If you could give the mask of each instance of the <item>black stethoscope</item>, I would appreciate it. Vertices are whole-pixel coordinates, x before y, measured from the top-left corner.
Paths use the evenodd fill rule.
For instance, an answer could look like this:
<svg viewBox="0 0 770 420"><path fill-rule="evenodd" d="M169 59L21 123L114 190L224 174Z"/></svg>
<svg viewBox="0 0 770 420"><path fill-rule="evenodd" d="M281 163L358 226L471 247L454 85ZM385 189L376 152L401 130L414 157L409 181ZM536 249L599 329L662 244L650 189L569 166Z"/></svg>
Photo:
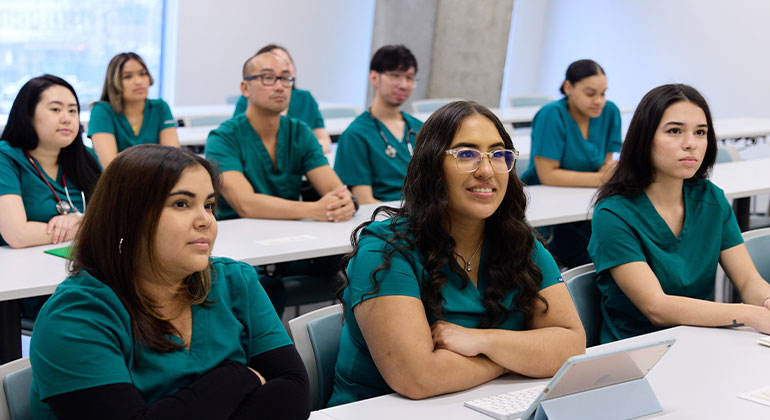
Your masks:
<svg viewBox="0 0 770 420"><path fill-rule="evenodd" d="M395 147L388 141L386 136L378 120L374 118L371 112L371 107L368 111L370 117L377 128L379 134L381 138L384 142L386 146L385 151L385 155L390 158L395 158L397 155L397 151ZM413 147L410 141L410 134L416 138L416 132L412 130L412 129L408 121L404 115L402 111L400 113L407 129L407 131L404 137L406 140L410 158L413 154Z"/></svg>
<svg viewBox="0 0 770 420"><path fill-rule="evenodd" d="M67 201L63 201L58 195L55 190L45 177L40 169L29 154L25 150L24 154L36 170L42 180L44 181L51 191L56 201L56 211L61 215L66 215L73 211L77 214L82 214L75 206L70 197L66 182L66 173L62 172L62 183L65 190ZM83 206L83 212L85 212L86 204L85 196L83 191L81 191L81 195Z"/></svg>

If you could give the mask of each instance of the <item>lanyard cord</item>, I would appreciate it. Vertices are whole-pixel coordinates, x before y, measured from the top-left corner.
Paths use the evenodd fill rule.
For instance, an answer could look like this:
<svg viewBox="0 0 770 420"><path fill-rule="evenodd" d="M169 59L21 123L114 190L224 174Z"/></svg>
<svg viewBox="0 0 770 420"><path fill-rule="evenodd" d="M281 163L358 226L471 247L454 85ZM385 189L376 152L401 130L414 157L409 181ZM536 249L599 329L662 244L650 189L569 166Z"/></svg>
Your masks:
<svg viewBox="0 0 770 420"><path fill-rule="evenodd" d="M42 180L44 181L51 191L57 202L58 203L64 201L60 199L60 198L53 187L45 177L40 169L29 154L25 150L24 154L36 170ZM66 183L66 175L63 171L62 176L62 182L65 189L67 188Z"/></svg>
<svg viewBox="0 0 770 420"><path fill-rule="evenodd" d="M381 138L386 144L386 155L388 149L393 149L393 155L388 157L395 157L395 150L388 140L381 127L379 120L372 115L371 106L368 110L370 117L377 128L379 134ZM403 113L404 112L400 112L401 115L406 127L407 131L404 137L407 144L407 148L411 157L413 154L413 147L411 143L409 138L410 134L416 136L416 133L412 130L410 125Z"/></svg>

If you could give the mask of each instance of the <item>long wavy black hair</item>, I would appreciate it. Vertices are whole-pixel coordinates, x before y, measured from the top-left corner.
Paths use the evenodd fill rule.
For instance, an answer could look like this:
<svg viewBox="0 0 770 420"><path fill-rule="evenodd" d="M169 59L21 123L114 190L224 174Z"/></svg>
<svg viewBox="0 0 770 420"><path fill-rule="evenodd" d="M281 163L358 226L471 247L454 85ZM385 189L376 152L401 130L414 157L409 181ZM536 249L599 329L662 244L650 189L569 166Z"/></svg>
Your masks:
<svg viewBox="0 0 770 420"><path fill-rule="evenodd" d="M80 104L74 89L68 82L56 76L46 74L31 79L23 85L15 99L9 114L7 124L0 138L7 141L13 147L17 147L27 151L36 149L40 141L34 126L34 116L36 107L42 98L42 92L54 86L62 86L69 90L75 98L79 116L80 112ZM88 151L83 142L83 128L78 119L76 136L69 145L61 149L58 160L68 178L72 178L84 193L88 200L91 196L101 172L101 168L96 160Z"/></svg>
<svg viewBox="0 0 770 420"><path fill-rule="evenodd" d="M622 147L619 161L615 172L611 179L598 190L595 200L596 204L606 198L616 195L633 196L640 193L654 181L654 172L651 153L655 134L666 109L675 103L684 102L690 102L703 110L707 121L707 149L702 163L693 177L685 181L690 183L694 180L707 179L716 160L717 150L716 137L709 108L705 98L693 87L682 84L666 84L653 89L644 96L635 111Z"/></svg>
<svg viewBox="0 0 770 420"><path fill-rule="evenodd" d="M439 269L448 264L452 272L463 278L464 288L470 282L467 274L456 262L454 257L456 243L441 223L447 219L449 200L443 165L447 150L464 120L472 115L482 115L494 124L507 148L513 148L513 142L498 118L484 106L468 101L456 101L441 107L430 116L417 135L414 153L408 168L403 187L403 204L402 208L378 207L370 220L359 226L351 235L352 252L343 257L341 264L344 268L358 251L358 234L382 214L390 216L388 237L382 238L388 244L383 256L383 263L373 269L370 275L376 290L380 289L376 274L390 267L393 254L408 249L413 249L419 252L423 269L420 294L427 314L442 320L443 299L441 292L447 282L447 276ZM483 296L483 304L487 311L479 326L485 328L500 325L512 312L521 311L527 325L537 309L537 301L542 301L547 312L548 303L539 293L542 276L541 271L531 258L536 239L532 229L525 220L526 196L516 172L512 170L509 174L506 194L497 210L486 220L484 237L489 253L486 260L486 268L490 282ZM511 308L502 304L503 298L512 290L518 291ZM343 285L338 294L340 301L349 281L347 274L343 268Z"/></svg>

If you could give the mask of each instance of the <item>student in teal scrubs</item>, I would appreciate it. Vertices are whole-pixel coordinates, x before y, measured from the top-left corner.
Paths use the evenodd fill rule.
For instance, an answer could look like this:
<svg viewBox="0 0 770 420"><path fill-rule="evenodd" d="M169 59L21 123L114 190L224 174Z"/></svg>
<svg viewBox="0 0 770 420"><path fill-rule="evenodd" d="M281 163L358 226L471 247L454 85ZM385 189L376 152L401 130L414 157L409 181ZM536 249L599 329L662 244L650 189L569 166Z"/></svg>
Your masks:
<svg viewBox="0 0 770 420"><path fill-rule="evenodd" d="M379 49L371 59L369 81L374 88L374 97L371 107L356 118L339 138L335 161L335 170L345 184L350 186L353 193L361 204L376 203L382 201L400 200L404 177L415 146L416 135L423 122L400 110L403 103L408 100L416 84L417 63L416 59L409 49L402 45L388 45Z"/></svg>
<svg viewBox="0 0 770 420"><path fill-rule="evenodd" d="M331 138L327 130L325 129L323 117L319 109L317 102L309 91L295 88L296 86L291 90L289 105L288 109L283 112L283 115L300 120L310 127L318 142L322 147L324 154L331 152ZM269 44L259 50L256 54L271 52L282 58L288 62L290 75L296 79L296 72L293 60L288 51L284 47L274 44ZM248 101L245 96L240 96L235 106L233 117L242 114L246 111Z"/></svg>
<svg viewBox="0 0 770 420"><path fill-rule="evenodd" d="M633 116L615 174L599 191L592 221L593 227L589 251L596 267L603 319L601 341L607 342L642 334L677 325L713 326L747 325L770 334L770 285L759 275L744 245L734 214L722 190L707 180L717 153L716 138L708 106L702 95L690 86L675 84L656 87L642 99ZM712 301L717 264L721 264L746 304L717 303Z"/></svg>
<svg viewBox="0 0 770 420"><path fill-rule="evenodd" d="M224 258L210 258L218 230L214 214L220 176L207 161L181 148L156 145L139 145L120 154L106 170L95 191L75 244L70 275L58 288L40 312L31 341L30 359L32 364L31 409L34 418L123 419L163 419L264 418L305 419L309 414L309 388L303 363L259 283L256 272L249 265Z"/></svg>
<svg viewBox="0 0 770 420"><path fill-rule="evenodd" d="M532 123L530 165L521 177L526 185L543 185L578 187L598 187L611 176L615 163L611 155L621 149L621 123L619 110L615 104L606 100L607 78L601 66L592 60L579 60L569 65L560 91L566 96L560 100L549 103L539 110ZM590 259L586 250L590 234L590 222L577 222L550 226L539 230L550 239L549 249L561 266L572 267L588 263Z"/></svg>
<svg viewBox="0 0 770 420"><path fill-rule="evenodd" d="M79 102L74 90L70 84L56 76L44 75L32 79L23 86L13 103L0 145L0 244L17 248L68 241L74 238L80 224L82 215L101 171L97 161L84 145L82 139L83 131L79 121Z"/></svg>
<svg viewBox="0 0 770 420"><path fill-rule="evenodd" d="M100 100L92 105L89 123L88 135L92 140L95 151L103 167L107 166L118 153L132 146L149 143L176 146L180 146L176 128L176 123L166 102L161 99L148 99L148 89L154 82L143 59L133 52L117 54L109 63Z"/></svg>
<svg viewBox="0 0 770 420"><path fill-rule="evenodd" d="M357 207L348 190L328 164L318 143L307 125L295 119L280 115L287 107L293 81L286 60L272 52L265 52L249 58L244 64L241 91L249 102L245 113L232 118L210 133L205 146L206 157L216 163L223 172L223 188L219 219L241 217L279 219L310 219L329 222L341 222L351 219ZM278 272L262 277L263 285L280 315L287 297L281 276L304 274L329 277L339 271L338 259L332 257L306 265L290 263L291 267L280 265ZM321 198L314 201L299 201L303 174Z"/></svg>
<svg viewBox="0 0 770 420"><path fill-rule="evenodd" d="M404 207L385 208L357 229L352 253L343 259L348 263L344 291L345 316L330 406L395 392L416 399L467 389L509 372L535 377L551 377L567 358L585 351L585 332L554 260L538 241L525 218L526 196L513 168L516 153L503 125L491 111L473 102L458 101L443 106L428 119L418 135L415 151L404 182Z"/></svg>

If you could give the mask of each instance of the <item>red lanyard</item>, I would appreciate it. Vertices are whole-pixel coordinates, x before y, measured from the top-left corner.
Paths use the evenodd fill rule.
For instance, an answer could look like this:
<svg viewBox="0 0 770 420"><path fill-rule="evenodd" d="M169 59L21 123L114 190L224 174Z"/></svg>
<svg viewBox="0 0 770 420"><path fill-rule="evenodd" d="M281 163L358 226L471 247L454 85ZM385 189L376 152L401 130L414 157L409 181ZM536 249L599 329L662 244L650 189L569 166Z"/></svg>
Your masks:
<svg viewBox="0 0 770 420"><path fill-rule="evenodd" d="M23 152L27 158L39 174L40 178L44 181L51 191L57 203L57 211L59 203L63 202L58 195L52 185L51 185L43 174L41 170L34 161L27 151ZM62 176L62 182L65 189L66 187L66 175L63 171Z"/></svg>

